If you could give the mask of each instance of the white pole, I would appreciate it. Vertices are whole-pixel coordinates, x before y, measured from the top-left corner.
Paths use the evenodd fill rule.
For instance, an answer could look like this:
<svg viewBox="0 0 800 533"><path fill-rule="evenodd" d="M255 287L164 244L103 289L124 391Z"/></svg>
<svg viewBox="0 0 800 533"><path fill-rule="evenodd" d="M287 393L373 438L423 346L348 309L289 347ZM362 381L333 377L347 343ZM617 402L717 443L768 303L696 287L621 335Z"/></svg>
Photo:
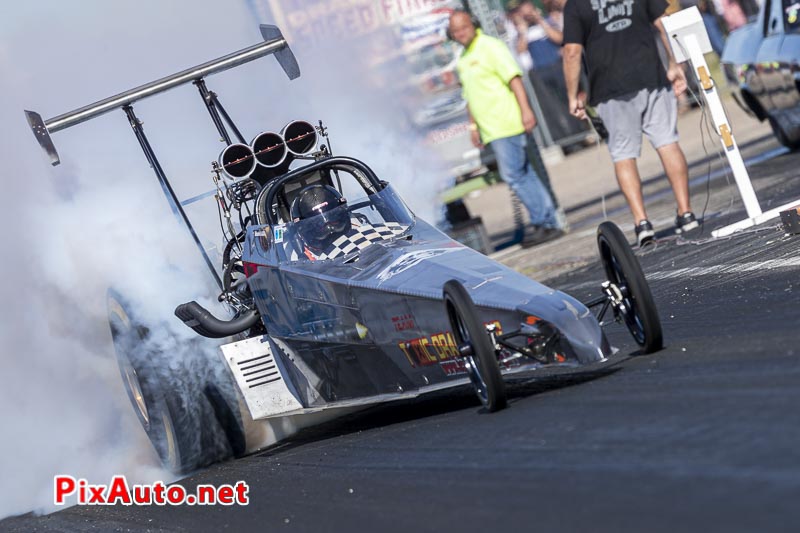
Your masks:
<svg viewBox="0 0 800 533"><path fill-rule="evenodd" d="M714 82L711 78L709 69L696 36L693 33L685 36L682 43L689 55L694 75L697 80L711 114L715 129L720 138L742 198L749 218L754 218L760 216L762 212L743 160L734 136L733 131L722 104Z"/></svg>
<svg viewBox="0 0 800 533"><path fill-rule="evenodd" d="M712 237L722 237L744 229L758 225L780 216L781 211L800 205L800 201L791 202L766 212L762 212L733 133L733 129L726 114L703 54L704 51L711 52L711 47L701 15L697 7L693 6L662 19L666 31L676 60L681 63L690 60L692 66L693 76L697 79L730 165L747 213L748 218L725 227L712 231Z"/></svg>

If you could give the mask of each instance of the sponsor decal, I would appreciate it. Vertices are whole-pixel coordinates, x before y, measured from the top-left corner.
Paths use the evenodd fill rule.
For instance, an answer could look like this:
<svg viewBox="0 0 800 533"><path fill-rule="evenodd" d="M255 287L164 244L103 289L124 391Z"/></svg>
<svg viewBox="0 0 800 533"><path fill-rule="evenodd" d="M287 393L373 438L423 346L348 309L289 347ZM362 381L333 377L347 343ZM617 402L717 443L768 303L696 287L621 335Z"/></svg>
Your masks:
<svg viewBox="0 0 800 533"><path fill-rule="evenodd" d="M419 337L398 343L398 346L407 358L412 367L420 366L425 367L437 364L442 368L446 375L450 376L466 372L463 358L459 357L459 353L452 332L447 331L423 337ZM495 332L498 336L502 334L502 328L499 321L484 322L485 326L492 325L496 327Z"/></svg>
<svg viewBox="0 0 800 533"><path fill-rule="evenodd" d="M391 320L396 331L400 332L408 330L415 329L415 324L413 315L409 314L406 314L398 316L392 317Z"/></svg>
<svg viewBox="0 0 800 533"><path fill-rule="evenodd" d="M316 46L323 46L334 40L354 40L413 17L448 8L451 0L272 0L268 0L272 17L276 20L286 36L299 41L309 42ZM394 32L380 32L393 37Z"/></svg>
<svg viewBox="0 0 800 533"><path fill-rule="evenodd" d="M460 136L467 135L469 134L469 123L466 119L460 122L449 126L445 128L433 130L428 133L425 140L426 144L439 144Z"/></svg>
<svg viewBox="0 0 800 533"><path fill-rule="evenodd" d="M273 239L275 243L282 243L284 240L284 236L286 228L286 225L280 224L273 227Z"/></svg>
<svg viewBox="0 0 800 533"><path fill-rule="evenodd" d="M384 282L401 273L406 271L424 261L447 253L458 251L461 247L455 248L436 248L424 250L420 250L404 254L393 262L377 275L379 283Z"/></svg>

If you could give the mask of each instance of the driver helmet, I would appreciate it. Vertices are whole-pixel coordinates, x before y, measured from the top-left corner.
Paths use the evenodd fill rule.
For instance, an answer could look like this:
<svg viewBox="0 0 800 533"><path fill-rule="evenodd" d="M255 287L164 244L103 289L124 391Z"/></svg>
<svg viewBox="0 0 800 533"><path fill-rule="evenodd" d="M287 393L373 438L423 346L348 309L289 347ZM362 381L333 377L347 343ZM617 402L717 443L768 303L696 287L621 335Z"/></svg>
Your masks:
<svg viewBox="0 0 800 533"><path fill-rule="evenodd" d="M294 223L303 221L298 232L300 238L311 248L317 251L324 251L339 237L347 233L352 228L346 200L339 191L328 185L315 184L304 188L293 201L290 210L290 215Z"/></svg>

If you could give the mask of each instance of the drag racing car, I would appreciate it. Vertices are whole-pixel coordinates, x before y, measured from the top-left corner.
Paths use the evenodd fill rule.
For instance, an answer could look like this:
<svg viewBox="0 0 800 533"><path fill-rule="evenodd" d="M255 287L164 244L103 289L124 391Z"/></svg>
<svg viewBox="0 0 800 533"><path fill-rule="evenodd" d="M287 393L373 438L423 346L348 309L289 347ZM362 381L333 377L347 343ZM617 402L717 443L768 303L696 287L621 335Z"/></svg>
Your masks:
<svg viewBox="0 0 800 533"><path fill-rule="evenodd" d="M45 121L35 112L25 112L35 135L55 165L60 161L49 134L117 108L123 109L170 205L187 228L219 289L217 298L231 314L220 319L195 300L176 306L175 317L197 334L196 340L224 339L218 351L225 363L225 375L200 379L195 396L187 395L180 384L198 376L196 366L183 369L158 364L165 348L152 344L154 324L144 324L122 294L109 291L109 319L120 369L131 403L162 461L174 471L189 471L224 457L253 451L245 436L244 423L336 409L356 408L466 385L472 387L487 413L507 406L506 381L609 365L617 358L601 327L613 321L623 322L644 354L662 348L661 326L653 299L640 267L620 229L608 221L598 227L597 242L605 275L597 299L584 303L541 284L453 240L411 212L390 183L359 159L332 154L326 126L294 120L279 131L264 131L246 142L215 94L204 85L207 76L272 53L291 79L300 75L292 52L277 27L261 26L265 42ZM213 196L219 207L224 246L216 264L183 210L132 107L136 101L184 83L195 83L226 147L212 165Z"/></svg>

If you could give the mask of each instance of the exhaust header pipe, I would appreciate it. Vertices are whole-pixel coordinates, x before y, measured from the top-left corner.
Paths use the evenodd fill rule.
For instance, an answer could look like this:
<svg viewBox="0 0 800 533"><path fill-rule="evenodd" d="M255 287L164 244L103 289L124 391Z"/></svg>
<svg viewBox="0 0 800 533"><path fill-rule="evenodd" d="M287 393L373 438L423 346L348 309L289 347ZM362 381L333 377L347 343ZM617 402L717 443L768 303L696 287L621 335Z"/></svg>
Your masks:
<svg viewBox="0 0 800 533"><path fill-rule="evenodd" d="M318 137L316 129L312 124L305 121L291 121L279 133L269 132L262 132L252 140L250 149L254 156L256 166L248 171L248 175L260 182L265 182L288 171L291 164L296 158L311 153L317 147ZM230 155L231 162L235 162L238 155L238 151L236 156Z"/></svg>
<svg viewBox="0 0 800 533"><path fill-rule="evenodd" d="M175 310L175 315L186 325L202 336L210 338L224 338L241 333L253 327L258 323L260 316L257 310L248 311L237 318L228 321L224 321L217 318L195 301L179 305Z"/></svg>
<svg viewBox="0 0 800 533"><path fill-rule="evenodd" d="M219 157L219 163L225 173L233 179L243 178L252 174L256 166L256 158L252 148L245 144L238 143L227 146L222 152Z"/></svg>
<svg viewBox="0 0 800 533"><path fill-rule="evenodd" d="M317 145L318 136L315 127L306 121L298 120L290 122L281 130L281 134L285 140L287 148L290 154L294 156L300 156L312 152Z"/></svg>
<svg viewBox="0 0 800 533"><path fill-rule="evenodd" d="M267 168L274 168L279 166L286 160L287 154L287 146L283 137L279 134L272 132L263 132L256 136L251 143L251 148L255 155L256 162L260 165Z"/></svg>

